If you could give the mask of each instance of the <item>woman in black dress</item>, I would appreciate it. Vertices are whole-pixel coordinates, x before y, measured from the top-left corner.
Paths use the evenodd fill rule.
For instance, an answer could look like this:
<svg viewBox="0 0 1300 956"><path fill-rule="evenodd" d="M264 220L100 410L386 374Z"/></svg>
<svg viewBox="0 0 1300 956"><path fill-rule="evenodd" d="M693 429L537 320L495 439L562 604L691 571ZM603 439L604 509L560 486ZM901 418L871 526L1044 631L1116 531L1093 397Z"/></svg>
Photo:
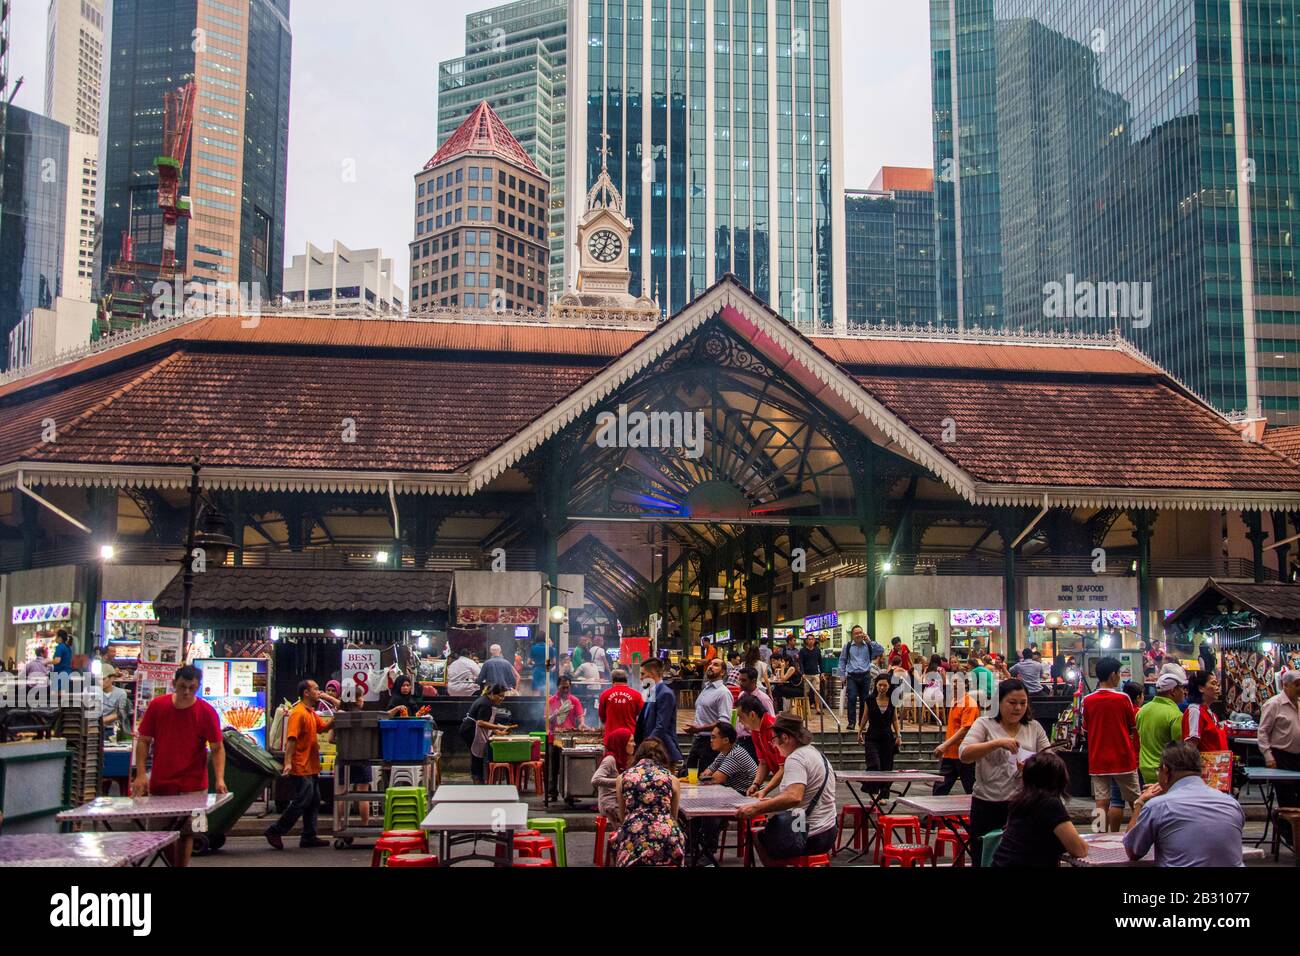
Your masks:
<svg viewBox="0 0 1300 956"><path fill-rule="evenodd" d="M892 699L892 683L888 674L879 674L873 682L874 693L867 700L857 735L865 750L865 768L869 771L892 771L896 754L902 743L900 722L897 709Z"/></svg>

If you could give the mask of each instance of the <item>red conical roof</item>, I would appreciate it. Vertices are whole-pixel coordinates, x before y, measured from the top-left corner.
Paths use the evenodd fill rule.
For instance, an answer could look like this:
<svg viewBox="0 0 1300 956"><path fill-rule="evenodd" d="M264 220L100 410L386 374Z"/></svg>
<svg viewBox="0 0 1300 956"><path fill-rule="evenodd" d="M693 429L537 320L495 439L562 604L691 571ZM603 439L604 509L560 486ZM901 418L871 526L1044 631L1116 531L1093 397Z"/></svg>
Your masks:
<svg viewBox="0 0 1300 956"><path fill-rule="evenodd" d="M519 166L540 176L541 171L486 101L481 101L471 114L442 145L423 168L427 169L463 154L490 154Z"/></svg>

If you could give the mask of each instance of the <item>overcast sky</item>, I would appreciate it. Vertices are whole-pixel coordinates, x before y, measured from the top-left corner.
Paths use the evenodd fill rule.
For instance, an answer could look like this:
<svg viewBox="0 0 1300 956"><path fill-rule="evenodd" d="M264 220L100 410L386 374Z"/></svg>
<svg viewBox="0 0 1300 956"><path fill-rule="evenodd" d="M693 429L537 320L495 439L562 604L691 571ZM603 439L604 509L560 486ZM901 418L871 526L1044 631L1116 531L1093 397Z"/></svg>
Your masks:
<svg viewBox="0 0 1300 956"><path fill-rule="evenodd" d="M436 150L437 64L463 54L464 14L495 5L481 0L293 0L293 52L285 261L304 250L307 240L325 246L336 239L353 248L379 246L395 260L397 282L406 290L409 269L406 245L413 237L413 176ZM921 0L843 0L845 186L864 189L881 165L931 166L928 4ZM11 23L11 76L26 76L15 104L39 112L44 106L44 55L47 0L16 0Z"/></svg>

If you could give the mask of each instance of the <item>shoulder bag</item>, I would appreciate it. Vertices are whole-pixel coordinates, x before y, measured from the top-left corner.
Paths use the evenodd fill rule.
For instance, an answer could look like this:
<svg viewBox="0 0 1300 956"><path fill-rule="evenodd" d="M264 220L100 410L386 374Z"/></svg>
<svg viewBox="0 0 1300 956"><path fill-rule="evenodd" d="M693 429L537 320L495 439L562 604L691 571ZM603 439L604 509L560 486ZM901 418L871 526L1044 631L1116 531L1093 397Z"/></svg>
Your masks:
<svg viewBox="0 0 1300 956"><path fill-rule="evenodd" d="M774 856L780 858L805 856L808 834L807 814L802 807L777 813L769 817L764 834L763 841L768 851ZM815 807L821 796L829 779L830 771L829 763L825 756L819 753L823 760L824 770L824 778L808 807Z"/></svg>

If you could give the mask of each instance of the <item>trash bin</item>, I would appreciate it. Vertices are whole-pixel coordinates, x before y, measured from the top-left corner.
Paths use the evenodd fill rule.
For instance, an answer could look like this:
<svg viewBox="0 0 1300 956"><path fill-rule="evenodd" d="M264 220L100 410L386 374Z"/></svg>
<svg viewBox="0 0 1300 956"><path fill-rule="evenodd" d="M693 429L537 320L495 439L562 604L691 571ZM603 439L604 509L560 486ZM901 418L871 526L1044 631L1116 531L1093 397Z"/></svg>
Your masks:
<svg viewBox="0 0 1300 956"><path fill-rule="evenodd" d="M194 834L194 853L205 853L217 850L224 844L227 833L269 784L279 777L281 766L268 752L244 734L232 728L227 728L223 733L223 743L226 756L225 783L233 799L209 814L207 832ZM209 792L215 792L215 776L209 763Z"/></svg>

